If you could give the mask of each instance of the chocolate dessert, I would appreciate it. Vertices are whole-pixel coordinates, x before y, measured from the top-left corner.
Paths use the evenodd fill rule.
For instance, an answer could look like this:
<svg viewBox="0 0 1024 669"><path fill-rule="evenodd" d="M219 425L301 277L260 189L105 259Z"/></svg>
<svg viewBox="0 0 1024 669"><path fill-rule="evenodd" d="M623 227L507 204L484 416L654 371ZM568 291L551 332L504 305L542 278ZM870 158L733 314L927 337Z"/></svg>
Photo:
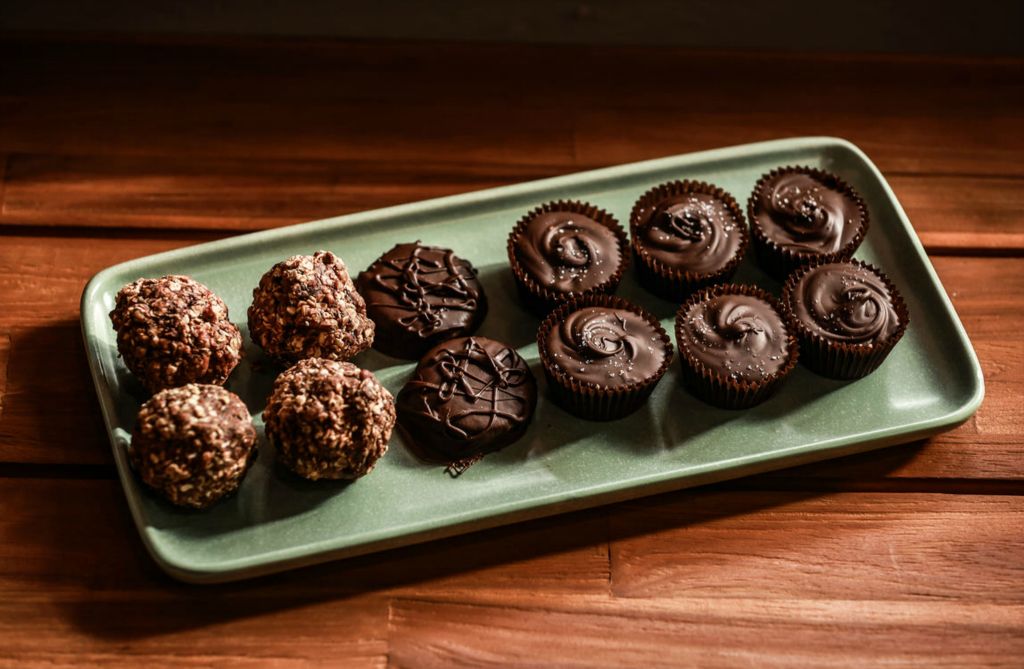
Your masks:
<svg viewBox="0 0 1024 669"><path fill-rule="evenodd" d="M138 414L129 451L129 460L144 483L175 505L196 508L206 508L238 488L254 457L256 432L245 404L238 396L219 386L208 384L190 384L160 391L141 406Z"/></svg>
<svg viewBox="0 0 1024 669"><path fill-rule="evenodd" d="M752 286L731 284L706 289L696 294L677 311L675 331L683 369L684 384L698 397L711 404L724 408L736 409L749 407L766 400L795 365L798 355L798 344L788 330L776 301L763 290Z"/></svg>
<svg viewBox="0 0 1024 669"><path fill-rule="evenodd" d="M156 279L140 279L123 287L117 294L115 307L109 314L116 332L118 350L126 366L151 394L166 388L195 383L223 384L242 358L242 338L239 329L229 320L228 309L224 302L204 285L186 276L172 275Z"/></svg>
<svg viewBox="0 0 1024 669"><path fill-rule="evenodd" d="M691 181L675 181L652 188L637 200L630 217L631 244L640 282L654 294L679 303L697 288L726 281L733 276L747 248L748 234L739 205L729 193L711 184Z"/></svg>
<svg viewBox="0 0 1024 669"><path fill-rule="evenodd" d="M548 315L537 332L538 348L553 399L570 412L588 419L609 420L627 415L641 406L669 366L672 356L672 346L669 338L654 316L641 307L614 296L596 295L565 304Z"/></svg>
<svg viewBox="0 0 1024 669"><path fill-rule="evenodd" d="M366 304L367 314L375 323L374 348L388 355L409 359L418 359L429 349L443 340L470 334L478 328L487 313L487 300L475 269L469 262L458 257L449 249L421 245L417 242L397 245L377 260L358 276L356 285Z"/></svg>
<svg viewBox="0 0 1024 669"><path fill-rule="evenodd" d="M768 273L781 281L790 272L815 260L826 262L848 259L860 245L869 226L868 211L860 195L839 177L821 170L805 167L786 167L772 171L758 181L748 202L748 216L759 262Z"/></svg>
<svg viewBox="0 0 1024 669"><path fill-rule="evenodd" d="M374 324L366 315L365 303L356 290L343 261L331 252L319 251L311 255L293 256L277 264L264 274L253 292L253 301L248 310L248 322L251 339L270 357L284 364L311 357L346 360L371 346L374 335Z"/></svg>
<svg viewBox="0 0 1024 669"><path fill-rule="evenodd" d="M783 290L783 306L790 317L790 322L800 341L802 362L813 371L832 378L851 379L863 377L879 366L902 336L909 323L909 312L897 289L879 269L859 261L833 263L816 263L790 276Z"/></svg>
<svg viewBox="0 0 1024 669"><path fill-rule="evenodd" d="M310 479L356 479L369 473L386 451L395 419L394 399L373 374L350 363L318 358L307 358L288 369L277 378L263 415L267 437L276 448L278 460L298 475Z"/></svg>
<svg viewBox="0 0 1024 669"><path fill-rule="evenodd" d="M526 305L537 313L545 314L560 303L586 294L611 293L617 288L628 262L626 233L612 215L588 203L560 201L546 204L530 212L520 220L508 239L508 254L514 277Z"/></svg>
<svg viewBox="0 0 1024 669"><path fill-rule="evenodd" d="M398 424L402 435L416 453L426 459L445 463L469 460L507 446L522 437L531 421L537 402L536 383L527 363L511 346L483 337L464 337L443 342L428 352L419 363L412 378L398 395Z"/></svg>

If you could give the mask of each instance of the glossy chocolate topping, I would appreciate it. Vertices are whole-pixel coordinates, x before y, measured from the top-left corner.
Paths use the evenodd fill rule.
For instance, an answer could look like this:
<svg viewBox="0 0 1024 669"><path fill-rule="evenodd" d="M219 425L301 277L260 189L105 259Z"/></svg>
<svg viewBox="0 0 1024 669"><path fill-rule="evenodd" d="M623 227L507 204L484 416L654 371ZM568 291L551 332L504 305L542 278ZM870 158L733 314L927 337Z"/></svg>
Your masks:
<svg viewBox="0 0 1024 669"><path fill-rule="evenodd" d="M698 303L692 306L678 328L680 335L679 345L709 369L736 381L760 381L780 370L787 362L789 342L782 318L770 304L756 297L738 294L723 294Z"/></svg>
<svg viewBox="0 0 1024 669"><path fill-rule="evenodd" d="M562 323L548 332L546 344L551 361L578 381L608 387L616 387L628 385L646 380L657 372L665 359L666 351L659 333L643 316L628 310L597 306L582 308L569 314Z"/></svg>
<svg viewBox="0 0 1024 669"><path fill-rule="evenodd" d="M844 193L823 183L810 175L792 171L779 173L762 184L755 206L754 217L767 237L779 246L798 252L836 253L854 238L863 224L861 212L855 199Z"/></svg>
<svg viewBox="0 0 1024 669"><path fill-rule="evenodd" d="M487 312L487 303L483 288L472 265L448 249L408 243L397 245L382 256L357 278L357 286L367 305L367 313L376 325L375 347L392 355L415 359L432 346L445 339L468 334L479 326Z"/></svg>
<svg viewBox="0 0 1024 669"><path fill-rule="evenodd" d="M723 201L708 193L684 193L659 202L645 221L638 226L636 231L641 249L668 267L702 274L714 272L722 268L734 257L742 242L742 237L738 226L742 224L735 220L731 211Z"/></svg>
<svg viewBox="0 0 1024 669"><path fill-rule="evenodd" d="M592 219L579 213L554 211L541 213L532 219L515 241L516 254L525 273L544 288L558 292L585 291L607 281L619 268L621 257L618 239L611 229Z"/></svg>
<svg viewBox="0 0 1024 669"><path fill-rule="evenodd" d="M447 461L463 459L502 448L521 437L531 420L537 401L536 383L528 365L514 349L500 342L482 337L465 337L444 342L429 351L419 364L413 377L400 392L397 401L399 423L404 434L423 455L439 457Z"/></svg>
<svg viewBox="0 0 1024 669"><path fill-rule="evenodd" d="M869 269L852 263L830 263L810 269L798 280L790 297L790 307L801 324L815 334L830 340L855 344L885 340L899 329L899 319L889 291L881 277Z"/></svg>

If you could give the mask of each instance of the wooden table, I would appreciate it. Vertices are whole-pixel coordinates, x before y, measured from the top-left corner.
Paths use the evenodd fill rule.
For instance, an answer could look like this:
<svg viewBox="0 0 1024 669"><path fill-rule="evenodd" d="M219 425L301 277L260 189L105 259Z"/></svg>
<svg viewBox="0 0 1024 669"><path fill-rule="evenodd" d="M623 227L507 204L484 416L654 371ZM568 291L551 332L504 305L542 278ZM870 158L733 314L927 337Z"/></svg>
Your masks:
<svg viewBox="0 0 1024 669"><path fill-rule="evenodd" d="M33 36L0 44L0 663L12 665L227 665L448 667L505 664L543 666L1021 666L1024 661L1024 408L1024 62L903 57L696 52L626 48L295 42L61 39ZM868 454L335 563L230 586L188 587L165 578L145 553L128 516L84 360L77 302L87 278L115 262L242 232L629 161L766 139L811 134L840 135L860 145L886 174L913 221L983 363L988 394L976 417L942 437Z"/></svg>

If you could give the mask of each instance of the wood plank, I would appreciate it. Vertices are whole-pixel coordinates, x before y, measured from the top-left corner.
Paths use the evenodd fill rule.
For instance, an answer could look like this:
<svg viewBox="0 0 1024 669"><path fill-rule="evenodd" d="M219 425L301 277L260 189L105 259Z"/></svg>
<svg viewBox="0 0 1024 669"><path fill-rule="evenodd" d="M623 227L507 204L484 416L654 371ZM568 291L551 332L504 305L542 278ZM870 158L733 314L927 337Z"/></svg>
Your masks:
<svg viewBox="0 0 1024 669"><path fill-rule="evenodd" d="M0 536L4 537L0 551L0 645L4 648L1 663L11 666L260 666L270 663L283 666L307 666L340 657L355 667L381 667L385 665L388 600L369 592L315 592L316 579L309 580L306 588L293 592L286 581L269 580L256 587L193 588L177 584L162 576L143 549L130 521L118 483L111 481L0 479Z"/></svg>
<svg viewBox="0 0 1024 669"><path fill-rule="evenodd" d="M806 115L794 113L791 108L775 111L769 108L724 109L717 111L665 111L657 109L634 111L595 109L586 111L576 127L576 157L582 164L613 164L744 143L799 136L825 135L842 137L860 146L885 174L904 172L918 174L967 174L1023 176L1024 168L1021 159L1024 143L1019 114L989 115L983 110L952 119L926 115L905 115L896 110L876 117L858 111L854 101L848 111L825 114ZM1005 137L1007 142L980 141L974 123L984 123L994 136ZM630 132L622 132L622 126L628 120Z"/></svg>
<svg viewBox="0 0 1024 669"><path fill-rule="evenodd" d="M974 251L1005 253L1024 250L1024 181L1013 178L981 178L969 176L916 175L895 174L888 177L889 182L912 222L922 242L930 253L967 253Z"/></svg>
<svg viewBox="0 0 1024 669"><path fill-rule="evenodd" d="M136 665L164 659L173 664L320 663L351 657L355 666L416 666L455 666L497 663L555 666L667 665L757 666L910 666L932 653L954 665L1009 665L1024 649L1024 552L1018 530L1024 514L1024 498L1015 496L844 494L730 491L721 487L664 495L606 510L573 514L226 586L188 587L161 577L135 534L116 481L0 479L0 634L8 662L25 663Z"/></svg>
<svg viewBox="0 0 1024 669"><path fill-rule="evenodd" d="M5 77L4 104L0 106L0 149L29 153L349 160L379 158L382 153L396 160L544 164L603 165L782 136L826 133L844 136L865 147L886 172L1024 175L1024 136L1019 130L1024 84L1018 60L993 61L754 53L620 48L411 44L385 45L204 45L14 42L0 52ZM686 86L665 85L684 79Z"/></svg>
<svg viewBox="0 0 1024 669"><path fill-rule="evenodd" d="M400 599L392 606L389 668L411 668L503 666L567 668L636 666L643 667L865 667L1018 667L1021 650L1021 607L985 604L919 603L862 601L710 600L634 600L592 601L570 598L559 602L511 607L499 604L470 604Z"/></svg>
<svg viewBox="0 0 1024 669"><path fill-rule="evenodd" d="M607 521L603 514L579 514L316 567L239 584L200 587L177 584L163 575L145 552L130 519L117 481L0 479L0 646L4 649L0 664L139 666L143 664L182 666L333 665L383 667L388 629L388 602L393 593L417 591L427 581L435 592L457 600L483 590L497 597L502 593L545 592L551 597L608 593Z"/></svg>
<svg viewBox="0 0 1024 669"><path fill-rule="evenodd" d="M101 268L119 261L211 238L194 233L159 239L117 239L111 237L56 237L4 236L0 251L0 300L6 307L0 314L0 331L9 338L7 389L0 418L0 462L71 464L110 464L109 446L99 423L95 398L85 364L78 323L78 300L86 279ZM823 485L908 478L945 478L1022 480L1020 435L1024 434L1024 412L1020 411L1021 384L1024 379L1024 352L1005 342L1014 341L1024 298L1024 274L1019 271L1020 260L1009 258L940 257L933 260L978 352L986 375L987 397L977 416L961 428L926 442L814 465L773 476L806 481L819 479Z"/></svg>
<svg viewBox="0 0 1024 669"><path fill-rule="evenodd" d="M571 166L484 164L461 165L391 160L354 162L277 160L183 159L171 157L57 156L19 154L10 159L0 226L38 226L116 227L253 231L348 213L548 177L574 170Z"/></svg>
<svg viewBox="0 0 1024 669"><path fill-rule="evenodd" d="M619 505L611 520L612 591L620 597L724 599L753 599L764 595L766 574L778 580L770 586L771 598L931 602L941 600L1024 605L1024 545L1018 528L1024 525L1024 498L1017 496L948 496L913 494L831 494L767 492L737 493L713 490Z"/></svg>
<svg viewBox="0 0 1024 669"><path fill-rule="evenodd" d="M54 230L48 235L30 236L0 234L0 287L4 308L0 315L0 329L15 327L33 327L78 320L78 304L87 280L102 269L127 260L216 239L225 235L213 233L164 231L143 237L133 237L122 232L98 230L74 236Z"/></svg>
<svg viewBox="0 0 1024 669"><path fill-rule="evenodd" d="M576 167L503 164L436 164L386 160L349 163L326 161L277 161L255 162L244 160L32 155L16 154L10 157L0 225L33 227L68 226L253 231L358 211L574 172ZM990 252L1024 251L1024 181L1019 179L896 174L889 179L929 251L964 253L979 249Z"/></svg>
<svg viewBox="0 0 1024 669"><path fill-rule="evenodd" d="M707 491L672 494L611 508L612 597L493 596L486 592L456 602L432 594L428 583L413 597L401 596L392 607L389 659L392 667L472 666L498 664L556 667L608 666L817 667L1015 666L1024 647L1024 552L1018 528L1024 520L1024 499L1019 497L865 494L806 495L797 493L723 491L714 487Z"/></svg>

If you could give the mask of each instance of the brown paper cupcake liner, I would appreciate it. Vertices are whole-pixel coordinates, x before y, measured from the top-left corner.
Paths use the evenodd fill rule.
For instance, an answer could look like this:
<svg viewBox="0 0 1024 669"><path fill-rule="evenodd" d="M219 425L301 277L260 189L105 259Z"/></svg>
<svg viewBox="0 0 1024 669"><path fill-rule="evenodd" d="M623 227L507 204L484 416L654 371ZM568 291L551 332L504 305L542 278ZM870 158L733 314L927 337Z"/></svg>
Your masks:
<svg viewBox="0 0 1024 669"><path fill-rule="evenodd" d="M673 348L670 338L656 317L644 308L618 297L604 294L588 294L561 305L549 314L540 325L537 335L538 348L551 398L570 413L589 420L606 421L623 417L637 410L648 398L671 364L673 356ZM654 327L665 348L665 357L658 369L648 378L625 386L609 387L578 380L552 361L547 345L547 334L570 314L578 309L595 306L632 311L639 315Z"/></svg>
<svg viewBox="0 0 1024 669"><path fill-rule="evenodd" d="M761 177L755 185L747 204L747 216L749 221L753 248L759 264L768 274L780 281L784 281L789 274L815 260L826 262L835 262L849 259L861 244L869 228L869 212L863 199L857 191L837 175L815 168L803 166L787 166L774 169ZM784 247L771 240L758 224L755 214L755 207L766 182L782 173L798 173L808 175L820 181L827 186L841 192L854 201L861 215L861 226L853 238L837 251L831 253L796 251Z"/></svg>
<svg viewBox="0 0 1024 669"><path fill-rule="evenodd" d="M538 315L543 317L560 304L591 294L612 294L617 289L629 264L628 240L625 231L614 216L606 211L586 202L561 200L546 203L530 211L520 219L508 237L507 251L510 264L520 297L525 306ZM620 258L619 266L613 274L601 283L584 291L555 291L541 285L526 274L516 254L515 242L533 218L547 212L560 212L577 213L590 218L611 230L617 239Z"/></svg>
<svg viewBox="0 0 1024 669"><path fill-rule="evenodd" d="M700 399L719 408L732 409L744 409L760 404L774 394L794 368L800 355L800 349L796 338L787 325L786 330L788 353L785 365L773 374L759 381L736 381L708 367L689 351L682 334L682 325L687 313L698 304L721 295L732 294L751 296L767 302L778 314L782 323L787 323L785 314L777 300L764 290L752 285L725 284L704 289L693 295L677 312L675 322L675 332L683 374L683 383L688 390Z"/></svg>
<svg viewBox="0 0 1024 669"><path fill-rule="evenodd" d="M882 341L856 344L831 340L807 328L795 315L796 286L800 279L813 268L833 261L816 260L806 267L791 274L783 287L782 298L783 312L791 329L797 335L801 349L801 363L816 373L834 379L850 380L864 377L879 367L903 336L909 324L909 310L899 291L886 274L871 264L857 260L849 260L850 264L866 269L879 277L886 287L899 321L898 329Z"/></svg>
<svg viewBox="0 0 1024 669"><path fill-rule="evenodd" d="M639 197L630 214L630 243L638 279L645 288L657 296L677 303L684 300L695 291L708 286L726 282L733 277L749 246L749 235L741 207L730 193L719 187L705 182L686 180L677 180L656 186ZM734 257L715 272L700 273L667 266L642 248L637 231L640 224L644 222L652 209L662 200L686 193L701 193L713 196L725 204L734 218L741 237L740 245Z"/></svg>

